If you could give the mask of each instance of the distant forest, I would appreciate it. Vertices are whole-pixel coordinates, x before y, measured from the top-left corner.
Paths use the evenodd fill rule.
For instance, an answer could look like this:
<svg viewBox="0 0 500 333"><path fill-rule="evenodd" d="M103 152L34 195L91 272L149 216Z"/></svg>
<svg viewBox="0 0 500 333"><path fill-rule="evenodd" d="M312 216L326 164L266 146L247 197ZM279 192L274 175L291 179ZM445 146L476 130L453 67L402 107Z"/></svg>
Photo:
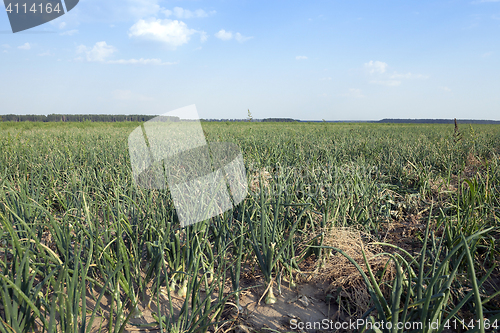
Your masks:
<svg viewBox="0 0 500 333"><path fill-rule="evenodd" d="M25 121L36 122L83 122L87 121L94 122L145 122L157 116L152 115L111 115L93 114L83 115L79 114L75 115L71 115L51 114L46 116L44 115L19 115L9 114L7 115L0 115L0 121L4 121L21 122ZM179 121L179 117L167 117L172 121Z"/></svg>
<svg viewBox="0 0 500 333"><path fill-rule="evenodd" d="M455 119L384 119L375 122L382 123L427 123L448 124L453 124ZM478 124L500 124L500 121L488 120L461 119L457 119L457 123Z"/></svg>
<svg viewBox="0 0 500 333"><path fill-rule="evenodd" d="M45 115L20 115L9 114L5 115L0 115L0 121L9 122L23 122L27 121L34 122L83 122L87 121L92 122L146 122L158 116L152 115L108 115L96 114L80 115L82 114L70 115L55 114ZM285 118L268 118L264 119L253 119L252 122L358 122L381 123L403 123L450 124L454 124L454 119L384 119L376 121L302 121L297 119ZM457 123L478 124L500 124L500 121L489 120L457 119ZM201 121L218 122L245 122L249 119L201 119ZM168 118L168 121L180 121L178 117L165 117L164 121Z"/></svg>

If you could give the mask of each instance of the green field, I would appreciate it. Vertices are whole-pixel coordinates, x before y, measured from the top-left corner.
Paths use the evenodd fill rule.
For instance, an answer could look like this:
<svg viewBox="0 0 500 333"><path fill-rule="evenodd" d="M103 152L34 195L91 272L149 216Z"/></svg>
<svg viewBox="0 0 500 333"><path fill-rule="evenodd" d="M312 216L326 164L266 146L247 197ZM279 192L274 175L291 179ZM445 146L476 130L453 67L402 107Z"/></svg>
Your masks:
<svg viewBox="0 0 500 333"><path fill-rule="evenodd" d="M263 302L272 307L282 289L307 282L310 276L328 276L332 288L321 301L336 305L345 318L371 317L375 322L438 322L439 329L421 328L422 332L443 331L452 320L465 320L469 330L492 331L495 323L500 327L500 237L500 125L460 125L457 133L453 125L333 123L202 123L208 142L235 142L243 152L249 187L247 199L232 211L181 230L169 191L147 190L134 186L126 138L141 123L0 123L0 332L114 332L152 328L169 332L224 332L242 319L228 313L238 308L243 278L262 285ZM342 285L334 270L341 257L356 275L371 303L365 309L351 299L356 283ZM340 230L360 231L368 255L338 245L333 234ZM486 328L476 320L486 319Z"/></svg>

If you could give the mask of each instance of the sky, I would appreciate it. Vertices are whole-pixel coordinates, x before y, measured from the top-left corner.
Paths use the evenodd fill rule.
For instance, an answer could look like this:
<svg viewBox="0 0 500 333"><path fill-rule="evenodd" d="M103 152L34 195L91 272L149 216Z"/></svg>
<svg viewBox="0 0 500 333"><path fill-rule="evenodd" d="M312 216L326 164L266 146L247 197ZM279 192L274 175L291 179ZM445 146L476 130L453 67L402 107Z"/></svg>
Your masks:
<svg viewBox="0 0 500 333"><path fill-rule="evenodd" d="M2 5L0 12L0 114L162 114L194 103L202 119L245 119L249 109L254 119L284 117L305 120L376 120L386 118L444 118L500 120L500 0L434 1L372 0L282 1L210 0L81 0L74 9L55 20L22 32L12 33L7 14Z"/></svg>

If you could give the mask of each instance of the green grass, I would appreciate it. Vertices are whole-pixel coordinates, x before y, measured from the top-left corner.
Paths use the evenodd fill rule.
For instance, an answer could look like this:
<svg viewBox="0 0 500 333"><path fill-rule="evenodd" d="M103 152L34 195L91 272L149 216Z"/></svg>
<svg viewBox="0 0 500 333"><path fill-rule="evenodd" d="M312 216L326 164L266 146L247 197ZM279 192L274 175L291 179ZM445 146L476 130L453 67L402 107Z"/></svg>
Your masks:
<svg viewBox="0 0 500 333"><path fill-rule="evenodd" d="M144 302L157 306L156 320L149 325L171 332L204 332L224 325L223 312L234 298L238 308L239 283L243 265L262 272L271 293L274 283L286 278L292 282L303 260L308 257L323 263L331 250L323 246L325 228L347 226L363 229L382 241L384 225L407 219L410 215L419 216L429 227L421 236L421 252L409 254L396 244L385 247L397 273L392 281L381 282L369 274L364 277L375 307L365 316L390 321L415 318L462 319L467 310L477 317L499 318L498 297L486 288L492 276L498 277L500 206L500 127L495 125L460 126L462 136L458 140L451 125L292 123L201 123L209 141L234 142L242 149L249 182L249 193L245 201L233 210L181 230L169 192L134 187L126 138L139 123L0 123L0 332L31 332L35 329L46 332L84 332L97 325L97 330L119 332L135 317L141 316L138 306ZM173 296L186 295L180 308L174 308ZM232 293L223 293L224 286L231 286ZM393 291L390 295L382 294L384 287ZM162 297L171 300L163 306ZM107 307L99 306L105 298Z"/></svg>

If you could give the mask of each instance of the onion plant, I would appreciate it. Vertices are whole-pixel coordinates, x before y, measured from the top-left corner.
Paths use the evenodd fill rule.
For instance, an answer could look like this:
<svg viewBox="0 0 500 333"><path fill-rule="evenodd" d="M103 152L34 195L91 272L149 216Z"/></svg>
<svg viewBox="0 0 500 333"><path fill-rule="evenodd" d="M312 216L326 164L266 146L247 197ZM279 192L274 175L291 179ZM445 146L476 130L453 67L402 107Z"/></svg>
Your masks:
<svg viewBox="0 0 500 333"><path fill-rule="evenodd" d="M229 270L234 294L235 302L238 312L243 310L240 304L240 280L242 260L245 248L245 201L240 207L240 214L241 221L235 221L234 229L232 234L233 250L232 254L234 258L233 261L234 264L230 266Z"/></svg>
<svg viewBox="0 0 500 333"><path fill-rule="evenodd" d="M283 205L281 202L282 187L281 186L275 202L267 204L266 201L262 178L260 184L260 224L251 217L248 219L252 238L252 247L257 259L258 264L264 276L267 285L265 303L272 304L276 302L276 298L273 291L273 279L272 274L276 265L285 251L287 250L293 240L294 235L298 224L309 207L309 204L295 205ZM289 218L294 218L294 221L280 220L280 214L285 206L290 207L302 208L300 212L295 216ZM269 217L267 206L271 208L272 218Z"/></svg>

